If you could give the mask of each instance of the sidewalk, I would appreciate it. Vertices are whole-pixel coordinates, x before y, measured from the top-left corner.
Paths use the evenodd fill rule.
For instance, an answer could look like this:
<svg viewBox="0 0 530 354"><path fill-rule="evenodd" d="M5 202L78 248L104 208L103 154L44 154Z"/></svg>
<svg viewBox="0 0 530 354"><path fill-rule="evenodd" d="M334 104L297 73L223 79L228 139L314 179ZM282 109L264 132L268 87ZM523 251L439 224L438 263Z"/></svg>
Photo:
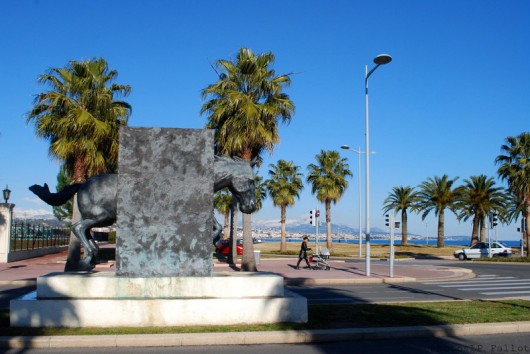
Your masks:
<svg viewBox="0 0 530 354"><path fill-rule="evenodd" d="M297 259L294 255L292 258L262 258L257 266L259 272L269 272L283 276L286 284L321 284L344 283L368 283L426 281L433 280L441 281L448 280L465 279L475 276L466 268L426 265L412 265L407 262L394 262L394 277L389 277L389 265L371 261L371 277L366 277L365 272L365 262L361 260L333 260L329 262L331 270L311 270L302 268L298 270L294 269ZM66 251L58 253L25 260L8 263L0 263L0 284L7 285L14 282L19 285L35 283L37 277L53 272L63 272L66 259ZM214 260L214 272L229 271L238 271L238 267L231 267L227 264ZM98 272L115 272L114 263L112 262L98 264L94 270Z"/></svg>

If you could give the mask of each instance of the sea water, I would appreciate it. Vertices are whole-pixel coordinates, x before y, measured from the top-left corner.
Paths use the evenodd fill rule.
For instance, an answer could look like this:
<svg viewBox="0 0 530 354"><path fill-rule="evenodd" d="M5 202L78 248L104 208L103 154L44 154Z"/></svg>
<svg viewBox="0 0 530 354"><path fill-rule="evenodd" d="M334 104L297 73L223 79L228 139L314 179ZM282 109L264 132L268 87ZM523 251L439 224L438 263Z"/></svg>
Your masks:
<svg viewBox="0 0 530 354"><path fill-rule="evenodd" d="M408 240L408 244L415 245L430 245L434 246L437 244L437 240L434 237L428 240L424 239L416 239ZM447 246L469 246L470 241L460 240L445 240L444 244ZM520 240L500 240L497 242L500 242L506 246L511 247L520 247ZM359 244L359 239L333 239L333 243ZM385 245L389 245L391 240L387 239L372 239L370 244ZM263 238L262 241L265 242L280 242L280 238ZM295 238L287 238L285 242L293 242L297 243L301 242L301 239ZM396 237L393 244L397 245L401 244L401 237ZM319 236L319 242L325 242L325 236ZM310 242L315 242L314 237L310 237ZM365 244L365 239L363 239L363 244ZM493 238L491 242L494 242Z"/></svg>

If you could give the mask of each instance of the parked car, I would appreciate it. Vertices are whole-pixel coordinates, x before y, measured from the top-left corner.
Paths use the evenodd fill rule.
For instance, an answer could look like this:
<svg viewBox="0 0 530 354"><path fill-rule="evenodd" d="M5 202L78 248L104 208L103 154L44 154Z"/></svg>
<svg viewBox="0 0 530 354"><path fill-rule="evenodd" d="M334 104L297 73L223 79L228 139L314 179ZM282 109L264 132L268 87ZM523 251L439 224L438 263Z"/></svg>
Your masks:
<svg viewBox="0 0 530 354"><path fill-rule="evenodd" d="M474 259L482 257L489 257L489 249L490 243L486 242L479 242L471 247L463 249L456 250L454 253L454 257L460 259L458 260ZM499 242L491 242L491 253L492 257L507 256L511 256L512 252L511 248L506 246Z"/></svg>
<svg viewBox="0 0 530 354"><path fill-rule="evenodd" d="M216 249L216 253L217 252L224 255L228 255L230 250L230 244L229 240L221 240L218 245ZM242 242L243 241L238 239L236 242L237 255L242 255L243 253L243 249Z"/></svg>

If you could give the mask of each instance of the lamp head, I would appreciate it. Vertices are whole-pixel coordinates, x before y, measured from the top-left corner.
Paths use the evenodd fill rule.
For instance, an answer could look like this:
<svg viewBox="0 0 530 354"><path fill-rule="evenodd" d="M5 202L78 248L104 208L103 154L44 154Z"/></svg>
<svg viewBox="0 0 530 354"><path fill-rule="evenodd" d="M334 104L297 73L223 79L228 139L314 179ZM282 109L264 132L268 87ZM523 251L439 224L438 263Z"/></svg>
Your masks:
<svg viewBox="0 0 530 354"><path fill-rule="evenodd" d="M382 65L390 63L392 61L392 57L390 55L386 54L380 54L374 58L373 62L378 65Z"/></svg>
<svg viewBox="0 0 530 354"><path fill-rule="evenodd" d="M342 144L341 149L346 149L346 150L350 149L349 145L343 145Z"/></svg>
<svg viewBox="0 0 530 354"><path fill-rule="evenodd" d="M3 191L3 196L6 204L7 204L10 197L11 191L11 189L10 191L8 187L6 184L6 187Z"/></svg>

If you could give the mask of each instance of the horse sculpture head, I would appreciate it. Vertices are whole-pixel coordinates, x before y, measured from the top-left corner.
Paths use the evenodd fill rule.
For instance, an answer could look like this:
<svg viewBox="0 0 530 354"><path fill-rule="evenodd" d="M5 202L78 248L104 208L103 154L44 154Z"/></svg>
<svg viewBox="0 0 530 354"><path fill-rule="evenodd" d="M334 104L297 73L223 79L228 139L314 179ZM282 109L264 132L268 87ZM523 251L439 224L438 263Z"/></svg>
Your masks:
<svg viewBox="0 0 530 354"><path fill-rule="evenodd" d="M214 188L214 192L227 187L238 200L239 208L241 212L249 214L256 210L256 197L254 175L252 168L256 162L248 162L236 157L235 158L215 156L214 171L215 177Z"/></svg>

